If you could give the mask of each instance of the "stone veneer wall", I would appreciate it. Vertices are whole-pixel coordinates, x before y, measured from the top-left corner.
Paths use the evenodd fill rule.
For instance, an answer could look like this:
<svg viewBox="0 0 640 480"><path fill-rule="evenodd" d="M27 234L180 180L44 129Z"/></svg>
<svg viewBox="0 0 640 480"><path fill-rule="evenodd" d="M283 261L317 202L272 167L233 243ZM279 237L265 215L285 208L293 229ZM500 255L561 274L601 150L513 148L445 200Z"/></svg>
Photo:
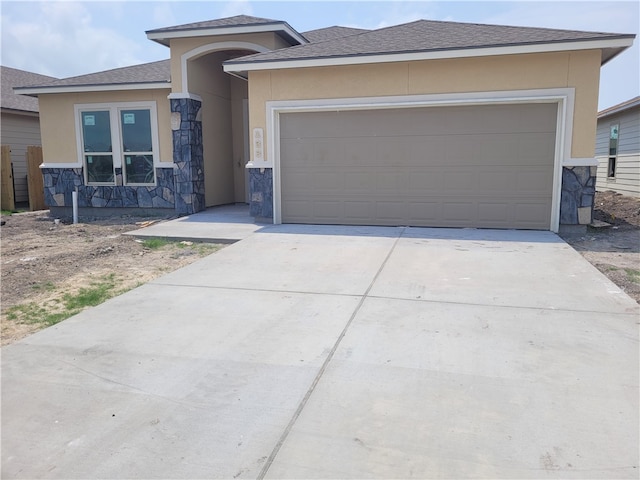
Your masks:
<svg viewBox="0 0 640 480"><path fill-rule="evenodd" d="M560 225L586 225L591 223L595 192L596 167L576 166L576 167L563 167L560 215ZM273 194L272 169L266 167L262 173L259 169L250 169L250 215L264 219L273 218Z"/></svg>
<svg viewBox="0 0 640 480"><path fill-rule="evenodd" d="M201 102L197 100L188 98L184 99L171 99L173 147L173 159L175 166L175 206L177 214L191 214L205 209L205 194L203 146L202 137L202 125L200 112Z"/></svg>
<svg viewBox="0 0 640 480"><path fill-rule="evenodd" d="M249 173L250 203L250 215L260 219L273 219L273 172L271 168L257 169L259 168L250 168Z"/></svg>
<svg viewBox="0 0 640 480"><path fill-rule="evenodd" d="M560 214L560 225L589 225L592 221L592 216L595 194L596 172L598 167L580 166L574 167L563 167L562 176L562 184Z"/></svg>
<svg viewBox="0 0 640 480"><path fill-rule="evenodd" d="M174 183L174 169L172 165L170 168L156 168L156 186L124 186L120 185L108 186L98 186L84 185L83 168L47 168L43 169L45 205L52 207L72 207L72 193L78 186L78 207L147 208L175 208ZM121 169L116 169L116 175L121 176Z"/></svg>

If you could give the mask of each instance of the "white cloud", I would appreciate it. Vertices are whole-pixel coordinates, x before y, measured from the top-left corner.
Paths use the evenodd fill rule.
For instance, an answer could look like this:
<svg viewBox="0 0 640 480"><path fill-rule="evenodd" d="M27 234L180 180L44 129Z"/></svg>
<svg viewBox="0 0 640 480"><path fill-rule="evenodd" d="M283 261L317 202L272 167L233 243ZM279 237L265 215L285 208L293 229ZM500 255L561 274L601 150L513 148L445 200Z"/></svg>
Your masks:
<svg viewBox="0 0 640 480"><path fill-rule="evenodd" d="M253 8L249 0L231 0L224 5L221 10L220 15L223 18L239 15L253 15ZM208 19L202 19L207 21Z"/></svg>
<svg viewBox="0 0 640 480"><path fill-rule="evenodd" d="M607 31L630 33L638 29L638 2L576 2L560 1L558 2L527 2L508 4L509 8L501 13L488 16L482 21L489 23L508 25L527 26L594 31Z"/></svg>
<svg viewBox="0 0 640 480"><path fill-rule="evenodd" d="M482 19L482 23L490 23L605 32L639 34L640 6L637 2L565 2L539 2L515 3L505 11ZM599 110L627 100L640 93L640 39L636 38L633 46L602 67L601 74L599 102Z"/></svg>
<svg viewBox="0 0 640 480"><path fill-rule="evenodd" d="M117 29L119 22L113 22L114 28L101 27L96 25L87 4L68 2L49 2L15 5L20 6L29 5L30 15L21 15L21 20L14 19L11 12L6 13L7 8L3 5L2 26L2 63L14 67L59 77L67 77L140 63L137 53L141 46L124 36Z"/></svg>
<svg viewBox="0 0 640 480"><path fill-rule="evenodd" d="M170 2L163 2L155 6L154 5L152 16L154 24L159 28L171 26L175 25L177 22Z"/></svg>
<svg viewBox="0 0 640 480"><path fill-rule="evenodd" d="M411 22L422 19L430 19L435 18L433 3L423 1L419 2L411 1L398 1L361 2L350 5L354 8L357 8L362 11L361 18L355 22L350 22L344 26L369 29L377 29Z"/></svg>

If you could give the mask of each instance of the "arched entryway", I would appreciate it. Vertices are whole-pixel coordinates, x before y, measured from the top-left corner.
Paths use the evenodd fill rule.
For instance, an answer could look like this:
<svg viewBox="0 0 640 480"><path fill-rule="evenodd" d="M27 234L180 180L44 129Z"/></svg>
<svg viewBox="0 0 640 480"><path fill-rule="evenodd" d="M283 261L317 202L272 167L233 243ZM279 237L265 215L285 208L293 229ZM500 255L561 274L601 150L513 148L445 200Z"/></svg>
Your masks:
<svg viewBox="0 0 640 480"><path fill-rule="evenodd" d="M196 99L201 102L197 120L201 121L202 137L202 167L204 171L204 207L242 202L247 202L248 196L246 164L249 158L248 125L248 89L246 80L224 73L222 64L227 60L268 50L259 45L242 42L225 42L201 46L183 54L181 58L182 75L181 82L184 95Z"/></svg>

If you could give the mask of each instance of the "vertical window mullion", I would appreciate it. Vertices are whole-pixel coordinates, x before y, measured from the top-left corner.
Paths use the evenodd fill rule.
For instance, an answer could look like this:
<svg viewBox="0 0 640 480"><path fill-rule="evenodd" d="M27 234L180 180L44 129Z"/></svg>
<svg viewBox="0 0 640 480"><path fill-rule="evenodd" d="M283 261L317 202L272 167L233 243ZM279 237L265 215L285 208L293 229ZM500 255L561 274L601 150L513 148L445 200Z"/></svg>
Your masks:
<svg viewBox="0 0 640 480"><path fill-rule="evenodd" d="M119 112L120 108L115 107L110 108L110 120L112 136L112 148L114 156L114 168L122 168L123 164L122 156L121 131L120 132Z"/></svg>

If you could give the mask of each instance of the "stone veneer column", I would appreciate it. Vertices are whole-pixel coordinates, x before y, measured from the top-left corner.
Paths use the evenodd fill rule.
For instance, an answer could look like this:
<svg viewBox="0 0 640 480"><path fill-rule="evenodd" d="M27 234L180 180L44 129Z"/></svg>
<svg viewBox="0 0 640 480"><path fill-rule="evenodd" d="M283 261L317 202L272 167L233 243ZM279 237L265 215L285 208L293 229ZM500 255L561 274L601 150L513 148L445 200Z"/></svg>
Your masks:
<svg viewBox="0 0 640 480"><path fill-rule="evenodd" d="M267 221L272 221L273 217L273 173L271 168L249 168L250 204L250 215L254 217L258 220Z"/></svg>
<svg viewBox="0 0 640 480"><path fill-rule="evenodd" d="M205 209L205 193L203 159L202 126L200 111L202 105L200 101L189 98L181 98L177 99L170 99L172 116L173 151L175 187L175 206L177 214L191 214Z"/></svg>
<svg viewBox="0 0 640 480"><path fill-rule="evenodd" d="M560 225L589 225L592 221L592 214L593 210L595 193L596 173L597 167L591 166L577 166L573 167L563 167L562 176L562 184L560 214Z"/></svg>

